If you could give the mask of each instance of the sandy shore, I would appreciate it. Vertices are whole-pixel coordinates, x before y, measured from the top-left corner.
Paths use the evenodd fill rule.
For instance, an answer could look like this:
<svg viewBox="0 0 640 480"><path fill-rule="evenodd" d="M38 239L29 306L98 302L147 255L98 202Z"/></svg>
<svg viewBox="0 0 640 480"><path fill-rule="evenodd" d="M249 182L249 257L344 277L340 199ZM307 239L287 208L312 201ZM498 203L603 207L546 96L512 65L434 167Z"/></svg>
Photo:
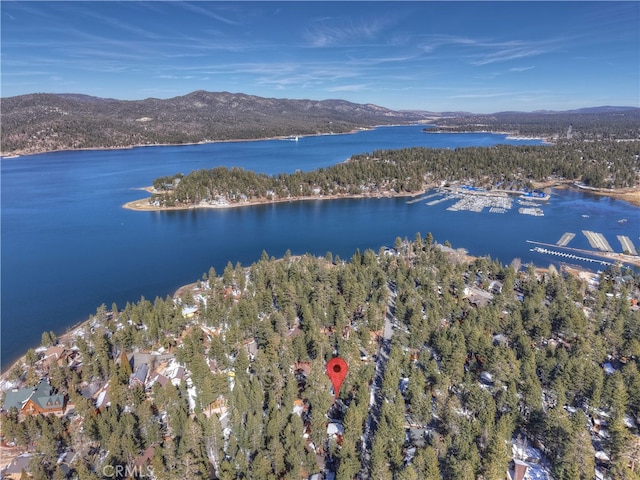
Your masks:
<svg viewBox="0 0 640 480"><path fill-rule="evenodd" d="M640 207L640 186L623 189L618 189L614 190L606 189L582 190L597 195L606 196L626 201L631 204L635 206Z"/></svg>
<svg viewBox="0 0 640 480"><path fill-rule="evenodd" d="M567 180L568 181L557 182L539 183L534 187L538 189L553 187L558 189L565 188L569 188L587 193L614 198L625 201L635 206L640 207L640 185L632 187L616 189L594 188L589 187L581 188L575 186L575 182Z"/></svg>

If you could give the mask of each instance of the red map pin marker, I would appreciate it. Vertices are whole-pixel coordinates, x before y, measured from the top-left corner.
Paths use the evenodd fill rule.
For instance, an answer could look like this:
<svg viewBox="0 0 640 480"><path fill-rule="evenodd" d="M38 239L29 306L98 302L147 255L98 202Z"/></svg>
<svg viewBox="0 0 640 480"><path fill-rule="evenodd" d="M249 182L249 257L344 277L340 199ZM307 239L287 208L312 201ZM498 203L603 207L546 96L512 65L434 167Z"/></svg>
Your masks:
<svg viewBox="0 0 640 480"><path fill-rule="evenodd" d="M338 397L340 389L344 379L348 372L348 366L345 360L339 357L334 357L327 362L326 368L326 372L330 379L332 383L334 391L334 400Z"/></svg>

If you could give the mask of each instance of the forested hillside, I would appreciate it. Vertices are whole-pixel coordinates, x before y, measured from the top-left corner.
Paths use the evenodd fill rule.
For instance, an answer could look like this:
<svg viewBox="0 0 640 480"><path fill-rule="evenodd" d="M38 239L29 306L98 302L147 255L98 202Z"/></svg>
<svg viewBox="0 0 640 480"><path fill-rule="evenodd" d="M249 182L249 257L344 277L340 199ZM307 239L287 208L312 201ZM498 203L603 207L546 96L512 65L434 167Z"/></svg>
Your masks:
<svg viewBox="0 0 640 480"><path fill-rule="evenodd" d="M155 179L153 187L160 193L149 199L152 204L163 206L193 205L203 203L240 203L257 199L273 200L311 196L352 195L375 195L385 193L409 193L423 191L427 186L458 181L481 187L509 190L520 190L532 187L532 182L568 180L580 181L591 187L622 188L638 185L640 141L628 142L603 141L599 142L564 143L550 146L500 146L451 149L410 148L397 150L387 150L355 155L347 162L309 172L300 172L270 176L240 169L220 167Z"/></svg>
<svg viewBox="0 0 640 480"><path fill-rule="evenodd" d="M509 267L486 258L466 260L459 252L436 244L431 237L416 235L413 241L397 239L393 248L355 253L351 259L285 256L277 261L266 254L247 269L229 264L219 277L213 269L193 286L181 290L180 299L141 300L122 308L101 306L85 325L63 340L43 333L43 349L28 351L25 361L11 371L13 386L35 385L43 375L74 406L59 417L3 412L3 439L35 453L28 467L35 479L66 478L58 459L63 452L73 452L75 460L67 465L68 478L96 479L120 466L138 466L138 476L159 478L300 479L322 472L335 472L338 479L503 479L515 459L533 470L549 468L556 479L592 479L596 467L611 479L637 479L640 456L640 350L639 275L613 268L588 278L521 267L516 259ZM350 369L335 406L324 366L336 354L346 359ZM54 343L68 354L64 363L45 360ZM535 446L543 458L528 458L526 445Z"/></svg>
<svg viewBox="0 0 640 480"><path fill-rule="evenodd" d="M357 104L341 100L296 100L267 98L224 92L197 91L184 96L167 99L152 99L125 101L70 94L33 94L1 99L0 110L2 116L1 149L3 155L86 148L119 148L137 145L160 144L181 144L227 140L256 139L280 136L328 133L341 133L374 125L414 122L429 116L424 112L399 112L370 104Z"/></svg>
<svg viewBox="0 0 640 480"><path fill-rule="evenodd" d="M149 98L142 100L127 101L76 94L34 94L3 98L0 107L2 130L0 134L0 151L5 155L34 153L58 150L131 147L136 145L181 144L230 140L257 139L295 135L310 135L322 133L342 133L375 125L428 122L438 126L427 131L485 131L502 132L531 137L543 137L555 141L563 140L640 139L640 109L632 107L604 107L563 112L504 112L492 114L473 114L461 112L437 113L417 110L397 111L371 104L357 104L341 100L301 100L266 98L237 93L197 91L183 96L166 99Z"/></svg>
<svg viewBox="0 0 640 480"><path fill-rule="evenodd" d="M560 112L503 112L487 115L460 114L452 115L444 115L439 119L435 119L436 129L429 128L428 131L463 132L483 131L502 132L531 137L543 137L552 141L575 140L613 140L617 139L636 140L640 139L640 109L636 107L599 107Z"/></svg>

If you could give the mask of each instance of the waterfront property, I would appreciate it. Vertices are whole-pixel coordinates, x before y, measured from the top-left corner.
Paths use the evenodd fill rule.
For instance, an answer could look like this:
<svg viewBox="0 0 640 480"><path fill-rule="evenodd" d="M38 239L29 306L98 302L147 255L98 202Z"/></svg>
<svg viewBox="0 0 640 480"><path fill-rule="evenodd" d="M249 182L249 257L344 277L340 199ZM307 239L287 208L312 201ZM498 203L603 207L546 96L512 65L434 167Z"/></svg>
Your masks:
<svg viewBox="0 0 640 480"><path fill-rule="evenodd" d="M15 407L19 413L26 415L34 415L41 414L45 415L52 414L63 414L65 406L65 395L54 393L54 390L48 381L41 380L35 388L28 388L14 389L6 392L3 408L6 412Z"/></svg>

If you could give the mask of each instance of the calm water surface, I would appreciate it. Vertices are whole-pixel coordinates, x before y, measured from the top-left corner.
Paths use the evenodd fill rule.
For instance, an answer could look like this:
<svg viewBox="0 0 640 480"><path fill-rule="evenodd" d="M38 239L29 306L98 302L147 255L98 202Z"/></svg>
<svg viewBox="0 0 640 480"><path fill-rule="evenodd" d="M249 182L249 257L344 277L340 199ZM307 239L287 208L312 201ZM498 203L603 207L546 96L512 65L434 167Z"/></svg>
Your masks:
<svg viewBox="0 0 640 480"><path fill-rule="evenodd" d="M500 143L540 144L536 141L507 141L504 135L476 134L424 134L421 127L383 127L350 135L306 137L296 142L278 140L171 147L154 147L107 151L60 152L1 160L1 360L3 367L30 347L38 345L43 329L63 333L70 326L88 317L100 304L124 306L126 302L170 294L181 285L196 280L213 265L220 274L228 262L248 265L259 259L263 250L278 258L288 250L295 254L309 253L323 255L328 251L349 259L355 250L391 245L397 236L413 239L416 232L431 232L436 240L467 248L471 254L488 255L507 263L516 257L546 266L554 259L530 251L526 239L554 243L567 231L577 233L571 247L589 248L581 229L603 232L615 250L620 248L615 235L628 235L637 247L640 228L638 210L625 202L564 190L555 191L543 218L517 214L517 207L504 214L449 212L450 201L429 207L423 201L408 205L405 198L299 202L232 209L162 212L135 212L121 208L122 204L146 196L136 189L151 184L155 177L221 165L236 166L270 174L314 169L338 163L357 153L370 152L376 148L489 146ZM629 219L624 226L616 222L621 218Z"/></svg>

